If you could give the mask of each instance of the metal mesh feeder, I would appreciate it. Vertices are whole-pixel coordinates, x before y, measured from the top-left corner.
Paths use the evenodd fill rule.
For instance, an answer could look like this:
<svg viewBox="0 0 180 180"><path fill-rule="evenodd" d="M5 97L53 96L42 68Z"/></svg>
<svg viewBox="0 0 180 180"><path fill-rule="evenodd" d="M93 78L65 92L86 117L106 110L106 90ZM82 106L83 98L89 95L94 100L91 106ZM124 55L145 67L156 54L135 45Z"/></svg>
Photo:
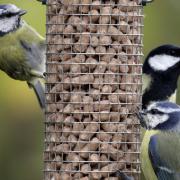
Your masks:
<svg viewBox="0 0 180 180"><path fill-rule="evenodd" d="M49 180L97 180L101 179L108 180L113 180L117 179L114 172L120 170L136 179L140 179L140 162L139 158L140 136L140 125L135 114L137 107L141 105L141 98L142 74L141 70L142 44L143 10L142 5L138 5L136 0L71 0L67 1L63 0L49 0L47 8L47 63L46 106L45 137L44 164L44 179Z"/></svg>

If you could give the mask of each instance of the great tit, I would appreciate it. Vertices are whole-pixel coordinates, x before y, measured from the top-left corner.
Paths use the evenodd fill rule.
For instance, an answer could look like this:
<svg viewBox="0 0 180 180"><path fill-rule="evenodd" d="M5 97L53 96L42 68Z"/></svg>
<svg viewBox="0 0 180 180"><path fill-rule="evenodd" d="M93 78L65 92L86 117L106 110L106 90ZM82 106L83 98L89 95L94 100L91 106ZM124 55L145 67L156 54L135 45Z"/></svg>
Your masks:
<svg viewBox="0 0 180 180"><path fill-rule="evenodd" d="M180 72L180 47L179 47L172 45L163 45L161 46L156 48L151 51L146 58L143 65L143 76L144 89L142 100L142 108L145 109L148 104L154 101L158 101L167 100L173 97L173 95L175 92L177 88L177 83Z"/></svg>
<svg viewBox="0 0 180 180"><path fill-rule="evenodd" d="M11 4L6 4L4 5L0 5L0 69L6 73L12 78L18 80L27 81L27 84L34 89L40 104L43 109L45 105L45 97L44 93L45 89L44 77L43 73L45 72L45 51L46 47L45 43L45 39L39 34L30 26L26 22L21 19L21 16L27 12Z"/></svg>
<svg viewBox="0 0 180 180"><path fill-rule="evenodd" d="M174 103L166 101L162 101L158 102L155 102L147 106L147 108L139 113L140 121L141 125L148 130L151 134L148 142L146 142L146 149L147 153L145 155L143 152L143 162L142 160L143 171L147 179L151 180L155 179L162 180L179 180L180 178L180 121L180 107ZM152 176L154 170L155 177ZM147 163L151 163L150 167ZM146 176L147 173L150 176Z"/></svg>

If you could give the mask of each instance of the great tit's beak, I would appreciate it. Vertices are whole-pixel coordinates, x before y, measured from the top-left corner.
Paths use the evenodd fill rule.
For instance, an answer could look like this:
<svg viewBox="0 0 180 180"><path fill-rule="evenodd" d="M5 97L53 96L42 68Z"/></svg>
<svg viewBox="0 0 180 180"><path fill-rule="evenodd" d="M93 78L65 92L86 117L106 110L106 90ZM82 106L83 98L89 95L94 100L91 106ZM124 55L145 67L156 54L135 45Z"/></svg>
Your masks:
<svg viewBox="0 0 180 180"><path fill-rule="evenodd" d="M19 13L20 16L22 16L28 12L25 10L21 10Z"/></svg>

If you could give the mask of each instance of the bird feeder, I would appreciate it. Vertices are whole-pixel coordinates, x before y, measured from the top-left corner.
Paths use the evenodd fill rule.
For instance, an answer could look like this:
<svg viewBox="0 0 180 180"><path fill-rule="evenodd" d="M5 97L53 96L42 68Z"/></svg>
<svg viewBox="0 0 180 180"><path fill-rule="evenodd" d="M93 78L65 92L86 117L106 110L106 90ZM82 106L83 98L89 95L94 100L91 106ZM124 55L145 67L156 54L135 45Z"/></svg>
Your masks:
<svg viewBox="0 0 180 180"><path fill-rule="evenodd" d="M136 179L140 179L140 125L136 115L137 107L141 106L142 72L142 66L141 62L142 54L142 50L143 6L139 5L137 0L49 0L47 7L47 39L46 104L45 136L44 159L44 180L113 180L117 179L115 172L119 170Z"/></svg>

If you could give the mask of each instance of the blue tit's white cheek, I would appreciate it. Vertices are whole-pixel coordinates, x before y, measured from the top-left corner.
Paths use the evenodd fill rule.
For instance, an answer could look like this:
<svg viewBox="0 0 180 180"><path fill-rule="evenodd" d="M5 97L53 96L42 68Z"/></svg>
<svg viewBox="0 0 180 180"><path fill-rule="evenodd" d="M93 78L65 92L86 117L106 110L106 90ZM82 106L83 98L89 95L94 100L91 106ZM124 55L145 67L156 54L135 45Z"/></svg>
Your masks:
<svg viewBox="0 0 180 180"><path fill-rule="evenodd" d="M180 61L180 58L179 57L175 57L168 55L156 55L150 58L149 59L148 61L150 66L156 71L165 71L171 67L173 66Z"/></svg>
<svg viewBox="0 0 180 180"><path fill-rule="evenodd" d="M159 124L161 124L165 122L169 119L169 116L166 114L161 115L163 114L160 115L156 114L157 115L147 114L147 120L148 118L147 124L148 122L147 126L150 128L154 128Z"/></svg>
<svg viewBox="0 0 180 180"><path fill-rule="evenodd" d="M14 30L12 29L16 29L18 25L18 16L13 16L10 18L0 18L0 22L1 26L0 27L0 31L5 33Z"/></svg>

